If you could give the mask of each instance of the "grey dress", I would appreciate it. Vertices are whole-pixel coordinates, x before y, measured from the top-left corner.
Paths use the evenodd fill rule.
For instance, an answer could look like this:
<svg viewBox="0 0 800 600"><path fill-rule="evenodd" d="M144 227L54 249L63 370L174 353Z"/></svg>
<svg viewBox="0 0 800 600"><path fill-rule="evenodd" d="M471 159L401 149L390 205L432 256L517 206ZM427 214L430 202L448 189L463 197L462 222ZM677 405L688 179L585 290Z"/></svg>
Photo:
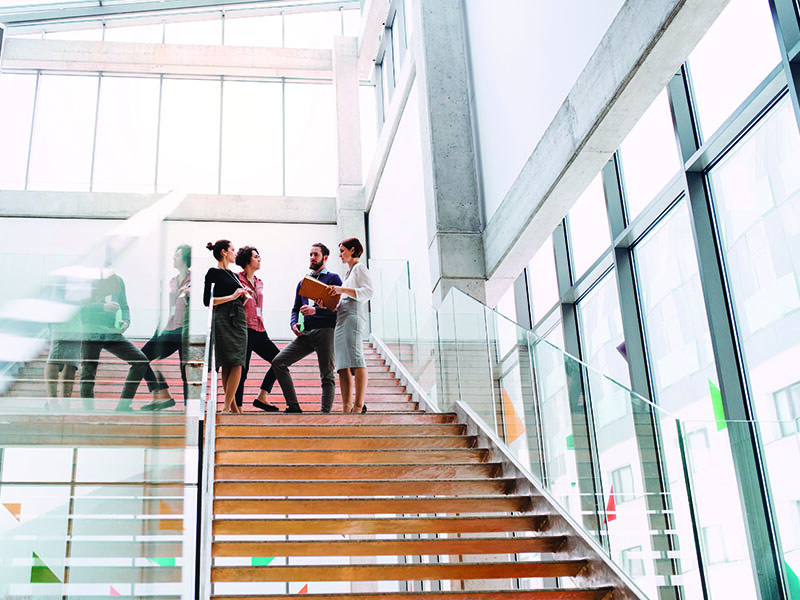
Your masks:
<svg viewBox="0 0 800 600"><path fill-rule="evenodd" d="M338 306L336 326L334 334L334 352L337 371L348 368L362 368L366 366L363 354L363 341L367 331L366 302L372 297L373 291L372 281L366 266L357 262L345 277L341 287L355 289L357 298L342 295Z"/></svg>

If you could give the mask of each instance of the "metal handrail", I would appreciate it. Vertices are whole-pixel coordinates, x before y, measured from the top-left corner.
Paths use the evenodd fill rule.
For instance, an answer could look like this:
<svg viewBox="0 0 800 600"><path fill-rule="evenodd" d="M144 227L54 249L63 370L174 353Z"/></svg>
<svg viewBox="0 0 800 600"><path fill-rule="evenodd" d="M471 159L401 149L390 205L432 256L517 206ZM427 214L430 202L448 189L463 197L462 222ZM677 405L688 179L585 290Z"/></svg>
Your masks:
<svg viewBox="0 0 800 600"><path fill-rule="evenodd" d="M201 600L209 600L211 596L211 569L213 560L211 550L212 543L214 474L215 435L218 385L214 353L211 350L211 336L213 321L213 304L208 311L203 368L203 379L201 389L201 401L205 401L205 418L202 475L202 486L200 491L201 513L199 559L199 589L196 597ZM209 391L209 369L211 382Z"/></svg>

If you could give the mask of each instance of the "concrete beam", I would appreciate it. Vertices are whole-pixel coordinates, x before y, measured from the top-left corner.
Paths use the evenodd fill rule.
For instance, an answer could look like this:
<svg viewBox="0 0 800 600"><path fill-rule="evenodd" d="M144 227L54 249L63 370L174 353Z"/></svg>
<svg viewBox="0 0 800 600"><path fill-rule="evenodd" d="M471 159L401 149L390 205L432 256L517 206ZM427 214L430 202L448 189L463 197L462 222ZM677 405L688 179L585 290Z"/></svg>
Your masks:
<svg viewBox="0 0 800 600"><path fill-rule="evenodd" d="M483 235L489 291L505 289L494 281L515 279L528 263L539 246L552 232L580 195L605 164L730 0L627 0L496 212L489 221ZM494 303L499 298L489 297L487 302Z"/></svg>
<svg viewBox="0 0 800 600"><path fill-rule="evenodd" d="M189 194L183 202L166 220L175 221L236 222L328 224L337 224L336 198L318 197L287 197ZM0 191L0 217L107 219L127 219L161 198L162 194L18 191Z"/></svg>
<svg viewBox="0 0 800 600"><path fill-rule="evenodd" d="M418 0L414 4L413 21L417 24L413 38L420 112L420 128L431 279L434 304L443 300L451 287L455 286L481 300L485 300L485 272L481 214L471 117L463 1L458 0Z"/></svg>
<svg viewBox="0 0 800 600"><path fill-rule="evenodd" d="M390 0L367 0L362 10L361 25L359 33L358 72L360 80L370 80L373 74L374 64L384 26L385 19L389 11Z"/></svg>
<svg viewBox="0 0 800 600"><path fill-rule="evenodd" d="M333 58L334 80L337 120L338 178L339 185L362 185L362 166L359 93L359 83L357 71L357 38L336 36L334 40Z"/></svg>
<svg viewBox="0 0 800 600"><path fill-rule="evenodd" d="M252 47L110 42L10 38L4 43L3 69L43 69L72 71L196 75L303 78L332 80L333 74L332 50Z"/></svg>

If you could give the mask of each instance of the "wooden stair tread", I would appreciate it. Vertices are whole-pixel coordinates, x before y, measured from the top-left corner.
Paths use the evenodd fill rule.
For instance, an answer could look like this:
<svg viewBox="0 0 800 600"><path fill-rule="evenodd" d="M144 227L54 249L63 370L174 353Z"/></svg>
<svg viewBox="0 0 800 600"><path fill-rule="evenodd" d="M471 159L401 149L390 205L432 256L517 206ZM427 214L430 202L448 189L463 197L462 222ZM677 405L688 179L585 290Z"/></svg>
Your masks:
<svg viewBox="0 0 800 600"><path fill-rule="evenodd" d="M360 581L453 579L457 580L494 579L529 577L546 577L575 576L589 564L584 560L471 563L452 563L352 565L268 566L234 567L212 567L212 582L305 581Z"/></svg>
<svg viewBox="0 0 800 600"><path fill-rule="evenodd" d="M507 554L527 552L538 553L551 553L557 551L566 541L566 536L554 536L539 535L532 537L473 538L469 537L426 539L385 539L274 541L255 542L245 541L217 541L212 543L212 556L221 557L242 557L265 556L275 557L300 556L379 556L383 555L398 556L489 554Z"/></svg>
<svg viewBox="0 0 800 600"><path fill-rule="evenodd" d="M531 501L529 496L496 495L492 496L464 496L363 498L359 497L244 499L218 499L214 501L214 514L331 514L335 513L354 514L419 514L475 512L487 513L496 512L524 512L529 508Z"/></svg>
<svg viewBox="0 0 800 600"><path fill-rule="evenodd" d="M280 465L215 465L215 479L259 480L266 479L301 480L356 479L370 480L375 479L452 479L462 477L493 477L499 475L502 467L499 463L459 463L436 464L302 464Z"/></svg>
<svg viewBox="0 0 800 600"><path fill-rule="evenodd" d="M294 535L317 534L393 534L408 533L412 534L425 533L488 533L525 531L530 532L540 531L547 521L547 515L526 515L522 516L473 516L419 517L325 518L260 519L246 518L215 518L213 522L213 535Z"/></svg>
<svg viewBox="0 0 800 600"><path fill-rule="evenodd" d="M263 438L288 437L348 437L365 436L374 437L384 434L395 435L400 432L410 435L430 435L437 434L455 435L465 431L465 426L453 423L425 423L383 424L369 423L344 425L314 424L225 424L216 426L218 438L255 437ZM250 415L241 415L246 419ZM287 415L291 416L303 416L301 415Z"/></svg>
<svg viewBox="0 0 800 600"><path fill-rule="evenodd" d="M320 463L324 465L341 464L395 464L460 463L484 462L488 454L488 450L468 448L442 449L402 449L363 449L357 452L328 449L323 450L315 449L235 450L218 450L215 454L215 464L220 465L244 465L251 464L266 465L275 464L286 465L290 464L299 465Z"/></svg>
<svg viewBox="0 0 800 600"><path fill-rule="evenodd" d="M245 595L230 596L224 595L212 595L212 600L282 600L286 599L327 600L507 600L511 598L515 600L608 600L614 589L607 587L593 588L552 589L530 590L499 590L428 592L391 592L375 593L323 594Z"/></svg>
<svg viewBox="0 0 800 600"><path fill-rule="evenodd" d="M291 448L321 450L326 449L349 450L405 448L473 448L477 440L474 436L454 435L447 434L441 435L420 434L415 436L407 435L384 436L368 435L330 436L324 437L302 436L275 436L271 437L255 436L223 436L216 439L216 450L265 450Z"/></svg>
<svg viewBox="0 0 800 600"><path fill-rule="evenodd" d="M455 494L462 493L483 494L500 493L513 489L517 480L509 478L483 478L465 477L434 480L428 479L382 479L364 480L356 479L311 481L263 480L221 480L217 477L214 485L216 498L230 496L247 496L251 497L307 495L342 495L346 496L403 495Z"/></svg>

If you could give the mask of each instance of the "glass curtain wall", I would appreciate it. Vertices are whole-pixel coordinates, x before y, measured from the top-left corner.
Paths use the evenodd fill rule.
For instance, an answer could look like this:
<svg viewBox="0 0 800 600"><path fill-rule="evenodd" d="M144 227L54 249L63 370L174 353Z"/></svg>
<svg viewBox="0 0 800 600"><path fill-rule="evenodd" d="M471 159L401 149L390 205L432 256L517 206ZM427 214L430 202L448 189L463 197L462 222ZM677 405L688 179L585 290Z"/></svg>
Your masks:
<svg viewBox="0 0 800 600"><path fill-rule="evenodd" d="M674 464L675 457L662 456L662 487L681 488L683 467L689 474L694 525L688 518L688 508L674 511L675 543L683 549L697 537L699 554L696 565L681 565L687 597L755 597L766 588L759 563L764 554L780 553L773 575L791 597L800 592L800 489L796 475L800 432L800 379L795 368L800 352L800 238L800 177L797 167L800 157L796 99L787 93L776 29L767 0L732 0L678 73L685 82L662 91L621 145L613 159L571 209L560 232L538 250L525 273L534 330L542 336L550 332L600 370L635 387L682 420L680 433L653 421L661 445L672 448L680 437L685 465ZM741 351L745 409L755 420L749 427L763 457L763 471L755 466L756 479L743 484L743 460L755 464L761 459L732 453L732 421L726 417L733 399L725 395L716 356L722 349L719 334L712 335L708 316L725 310L708 298L708 268L717 268L730 301L729 334ZM637 489L637 475L601 454L598 458L605 495L613 485L617 503L627 501L627 488ZM772 547L759 547L747 530L774 521L776 536ZM699 267L705 243L716 238L721 263ZM543 410L547 410L550 394L564 393L564 384L546 379L539 389ZM563 315L577 314L577 327L560 325L548 309L560 301ZM769 500L768 509L744 498L758 494L759 480ZM713 213L709 230L697 218L697 202ZM702 198L689 183L694 172L703 175ZM795 3L776 1L782 11L797 16ZM636 295L635 302L619 302L618 292ZM598 222L610 224L610 237ZM611 414L605 425L623 416Z"/></svg>

